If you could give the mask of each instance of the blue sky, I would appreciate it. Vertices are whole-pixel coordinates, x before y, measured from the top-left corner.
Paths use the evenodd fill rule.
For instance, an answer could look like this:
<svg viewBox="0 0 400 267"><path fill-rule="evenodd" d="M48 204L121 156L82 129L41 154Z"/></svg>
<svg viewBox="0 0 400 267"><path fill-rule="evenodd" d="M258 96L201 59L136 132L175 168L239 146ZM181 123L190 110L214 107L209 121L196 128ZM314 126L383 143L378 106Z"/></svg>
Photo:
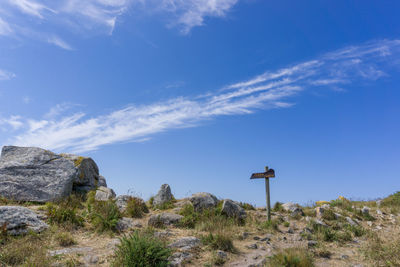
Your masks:
<svg viewBox="0 0 400 267"><path fill-rule="evenodd" d="M0 142L4 145L38 146L58 152L70 152L89 156L95 159L111 187L119 194L132 192L146 198L156 193L162 183L169 183L176 196L180 198L201 191L211 192L221 198L230 198L262 206L265 202L264 182L260 180L249 180L251 172L263 171L265 164L276 170L277 177L271 181L272 201L307 203L311 201L335 199L340 195L356 199L370 199L384 196L399 190L400 141L400 91L400 26L398 1L344 1L183 0L5 0L0 3Z"/></svg>

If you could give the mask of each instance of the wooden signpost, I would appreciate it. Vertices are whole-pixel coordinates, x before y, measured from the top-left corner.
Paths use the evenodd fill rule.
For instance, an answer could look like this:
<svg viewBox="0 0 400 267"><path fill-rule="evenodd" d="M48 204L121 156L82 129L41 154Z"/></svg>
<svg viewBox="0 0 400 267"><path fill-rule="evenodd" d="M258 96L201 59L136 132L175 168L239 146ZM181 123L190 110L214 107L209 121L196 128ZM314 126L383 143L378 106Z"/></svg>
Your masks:
<svg viewBox="0 0 400 267"><path fill-rule="evenodd" d="M269 169L267 165L265 168L265 172L261 173L253 173L250 178L250 179L254 179L265 178L266 194L266 202L267 206L266 206L268 222L269 221L271 220L271 212L270 197L269 178L274 178L275 176L275 172L273 169Z"/></svg>

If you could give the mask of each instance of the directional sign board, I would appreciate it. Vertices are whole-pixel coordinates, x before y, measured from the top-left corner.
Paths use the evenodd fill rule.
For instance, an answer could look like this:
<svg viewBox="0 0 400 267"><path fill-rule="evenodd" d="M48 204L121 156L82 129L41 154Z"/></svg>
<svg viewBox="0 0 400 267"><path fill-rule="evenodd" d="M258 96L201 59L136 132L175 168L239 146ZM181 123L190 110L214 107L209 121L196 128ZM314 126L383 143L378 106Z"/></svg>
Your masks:
<svg viewBox="0 0 400 267"><path fill-rule="evenodd" d="M272 169L270 169L265 172L261 173L253 173L250 178L250 179L267 178L274 178L275 176L275 171Z"/></svg>

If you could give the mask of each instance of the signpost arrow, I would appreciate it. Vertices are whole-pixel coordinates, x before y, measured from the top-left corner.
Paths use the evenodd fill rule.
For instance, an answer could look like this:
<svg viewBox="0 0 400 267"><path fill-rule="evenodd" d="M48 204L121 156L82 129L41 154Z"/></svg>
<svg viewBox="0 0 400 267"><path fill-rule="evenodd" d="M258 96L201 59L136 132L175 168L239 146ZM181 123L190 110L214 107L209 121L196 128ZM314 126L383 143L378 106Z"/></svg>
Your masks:
<svg viewBox="0 0 400 267"><path fill-rule="evenodd" d="M273 169L269 169L267 165L265 168L265 172L263 173L253 173L250 178L250 179L254 179L265 178L266 194L266 202L267 206L266 206L268 222L269 221L271 220L271 210L270 199L270 195L269 178L274 178L275 176L275 172Z"/></svg>

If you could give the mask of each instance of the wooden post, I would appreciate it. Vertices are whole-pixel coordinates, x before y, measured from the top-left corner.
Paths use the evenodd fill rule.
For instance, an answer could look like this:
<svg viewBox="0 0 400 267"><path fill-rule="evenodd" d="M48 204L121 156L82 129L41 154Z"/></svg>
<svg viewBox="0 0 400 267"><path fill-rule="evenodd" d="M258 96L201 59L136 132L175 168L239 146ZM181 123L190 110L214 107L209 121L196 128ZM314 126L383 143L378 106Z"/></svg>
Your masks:
<svg viewBox="0 0 400 267"><path fill-rule="evenodd" d="M269 222L271 219L271 214L270 197L270 193L269 178L265 178L266 192L266 204L267 218Z"/></svg>
<svg viewBox="0 0 400 267"><path fill-rule="evenodd" d="M253 173L250 179L265 178L266 197L266 206L267 218L269 222L271 219L271 210L270 197L270 193L269 178L271 178L275 177L275 172L273 169L269 169L266 165L265 170L265 172L263 173Z"/></svg>

